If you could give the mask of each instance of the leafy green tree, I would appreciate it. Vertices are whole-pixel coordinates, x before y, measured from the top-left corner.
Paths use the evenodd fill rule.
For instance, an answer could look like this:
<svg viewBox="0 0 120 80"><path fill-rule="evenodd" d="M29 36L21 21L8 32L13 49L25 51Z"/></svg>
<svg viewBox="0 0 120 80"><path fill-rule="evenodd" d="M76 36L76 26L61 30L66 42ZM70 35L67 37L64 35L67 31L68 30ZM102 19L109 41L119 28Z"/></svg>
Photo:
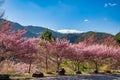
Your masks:
<svg viewBox="0 0 120 80"><path fill-rule="evenodd" d="M120 32L116 34L115 37L115 38L120 45Z"/></svg>
<svg viewBox="0 0 120 80"><path fill-rule="evenodd" d="M52 33L48 30L50 29L46 29L41 35L41 39L48 40L46 41L51 41L52 39Z"/></svg>

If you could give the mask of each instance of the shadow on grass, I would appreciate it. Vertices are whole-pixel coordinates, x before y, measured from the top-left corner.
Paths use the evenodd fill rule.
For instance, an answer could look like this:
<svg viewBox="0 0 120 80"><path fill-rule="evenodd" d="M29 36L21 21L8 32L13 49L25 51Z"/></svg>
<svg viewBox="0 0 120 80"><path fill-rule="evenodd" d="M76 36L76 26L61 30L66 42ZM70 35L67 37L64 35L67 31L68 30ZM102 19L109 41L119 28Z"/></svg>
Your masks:
<svg viewBox="0 0 120 80"><path fill-rule="evenodd" d="M64 76L50 77L39 78L37 79L38 78L32 80L120 80L120 75L106 75L96 74L92 74L90 75L82 75L68 76Z"/></svg>

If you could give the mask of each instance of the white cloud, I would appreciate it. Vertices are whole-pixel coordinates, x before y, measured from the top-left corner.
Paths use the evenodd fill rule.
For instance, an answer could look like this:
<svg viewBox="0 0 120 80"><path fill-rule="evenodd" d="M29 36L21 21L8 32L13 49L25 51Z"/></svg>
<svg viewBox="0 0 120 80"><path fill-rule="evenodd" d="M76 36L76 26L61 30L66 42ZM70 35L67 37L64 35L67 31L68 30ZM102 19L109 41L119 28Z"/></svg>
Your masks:
<svg viewBox="0 0 120 80"><path fill-rule="evenodd" d="M118 4L114 3L108 3L110 7L111 6L116 6Z"/></svg>
<svg viewBox="0 0 120 80"><path fill-rule="evenodd" d="M116 3L105 3L104 6L105 8L109 6L112 7L119 5Z"/></svg>
<svg viewBox="0 0 120 80"><path fill-rule="evenodd" d="M109 5L106 3L105 2L104 7L107 7Z"/></svg>
<svg viewBox="0 0 120 80"><path fill-rule="evenodd" d="M63 33L82 33L84 31L80 31L71 29L64 29L60 30L57 30L58 32Z"/></svg>
<svg viewBox="0 0 120 80"><path fill-rule="evenodd" d="M90 20L86 19L85 18L84 22L88 22Z"/></svg>

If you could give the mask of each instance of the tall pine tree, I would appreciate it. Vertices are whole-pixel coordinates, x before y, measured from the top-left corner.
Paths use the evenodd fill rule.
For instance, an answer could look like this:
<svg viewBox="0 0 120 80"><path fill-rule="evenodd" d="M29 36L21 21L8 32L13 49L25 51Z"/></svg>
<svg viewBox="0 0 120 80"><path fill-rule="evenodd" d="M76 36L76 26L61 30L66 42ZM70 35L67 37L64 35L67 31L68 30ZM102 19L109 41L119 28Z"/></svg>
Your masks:
<svg viewBox="0 0 120 80"><path fill-rule="evenodd" d="M48 30L50 29L46 29L41 35L41 39L49 41L53 40L52 39L52 33Z"/></svg>

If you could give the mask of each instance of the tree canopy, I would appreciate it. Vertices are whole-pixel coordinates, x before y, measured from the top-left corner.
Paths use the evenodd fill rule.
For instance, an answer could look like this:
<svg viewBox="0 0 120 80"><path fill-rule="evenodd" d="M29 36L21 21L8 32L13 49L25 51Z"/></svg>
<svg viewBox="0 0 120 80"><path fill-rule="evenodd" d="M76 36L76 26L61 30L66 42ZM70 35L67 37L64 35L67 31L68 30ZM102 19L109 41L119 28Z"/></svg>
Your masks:
<svg viewBox="0 0 120 80"><path fill-rule="evenodd" d="M120 32L116 34L115 37L115 38L120 45Z"/></svg>
<svg viewBox="0 0 120 80"><path fill-rule="evenodd" d="M52 37L52 33L48 30L50 29L46 29L41 35L41 39L42 39L46 40L51 41Z"/></svg>

